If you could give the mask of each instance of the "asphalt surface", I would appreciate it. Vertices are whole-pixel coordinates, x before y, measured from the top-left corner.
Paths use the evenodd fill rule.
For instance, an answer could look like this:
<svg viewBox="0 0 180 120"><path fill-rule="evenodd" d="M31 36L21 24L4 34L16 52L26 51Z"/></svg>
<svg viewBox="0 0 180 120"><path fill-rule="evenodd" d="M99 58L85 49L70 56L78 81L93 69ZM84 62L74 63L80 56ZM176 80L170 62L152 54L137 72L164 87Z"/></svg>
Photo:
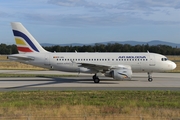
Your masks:
<svg viewBox="0 0 180 120"><path fill-rule="evenodd" d="M152 74L153 76L153 80L152 82L148 82L146 73L133 73L132 80L120 81L113 80L113 79L101 76L99 78L101 79L100 83L94 83L92 79L92 75L85 74L81 74L77 77L36 77L10 78L0 78L0 91L31 91L42 90L42 91L46 90L50 91L51 90L57 91L72 90L78 90L82 91L87 90L149 90L163 90L176 91L180 91L180 74L178 73L156 73ZM61 74L78 75L78 73L67 73L56 71L38 71L6 70L0 70L0 74L4 73L9 74Z"/></svg>

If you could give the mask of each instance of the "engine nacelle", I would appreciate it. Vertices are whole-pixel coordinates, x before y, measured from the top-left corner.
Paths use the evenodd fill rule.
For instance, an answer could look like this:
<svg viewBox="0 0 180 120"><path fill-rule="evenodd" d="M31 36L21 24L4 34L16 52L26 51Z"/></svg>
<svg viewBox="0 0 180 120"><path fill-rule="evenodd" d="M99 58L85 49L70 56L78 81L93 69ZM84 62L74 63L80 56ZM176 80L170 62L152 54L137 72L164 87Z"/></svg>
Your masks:
<svg viewBox="0 0 180 120"><path fill-rule="evenodd" d="M132 73L132 72L131 68L122 67L124 68L119 68L106 72L105 75L107 77L111 77L115 79L116 80L122 80L127 79L131 79Z"/></svg>

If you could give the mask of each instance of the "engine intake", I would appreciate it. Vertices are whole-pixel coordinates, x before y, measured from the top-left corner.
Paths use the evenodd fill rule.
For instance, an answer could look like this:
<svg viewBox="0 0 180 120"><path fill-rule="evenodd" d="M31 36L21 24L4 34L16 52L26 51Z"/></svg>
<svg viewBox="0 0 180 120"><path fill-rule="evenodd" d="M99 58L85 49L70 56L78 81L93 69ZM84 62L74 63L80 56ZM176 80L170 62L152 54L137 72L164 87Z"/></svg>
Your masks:
<svg viewBox="0 0 180 120"><path fill-rule="evenodd" d="M116 80L122 80L127 79L131 79L132 73L132 72L131 68L125 67L121 68L119 68L106 72L105 75L107 77L111 77L115 79Z"/></svg>

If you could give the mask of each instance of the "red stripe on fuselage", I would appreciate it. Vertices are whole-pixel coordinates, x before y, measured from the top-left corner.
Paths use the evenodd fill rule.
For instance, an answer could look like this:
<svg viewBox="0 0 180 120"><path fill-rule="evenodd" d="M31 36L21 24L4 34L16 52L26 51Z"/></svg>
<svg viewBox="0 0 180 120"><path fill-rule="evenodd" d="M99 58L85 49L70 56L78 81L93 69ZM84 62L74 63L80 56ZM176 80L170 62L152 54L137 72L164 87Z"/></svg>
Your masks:
<svg viewBox="0 0 180 120"><path fill-rule="evenodd" d="M34 52L32 50L27 47L17 47L18 51L25 52Z"/></svg>

